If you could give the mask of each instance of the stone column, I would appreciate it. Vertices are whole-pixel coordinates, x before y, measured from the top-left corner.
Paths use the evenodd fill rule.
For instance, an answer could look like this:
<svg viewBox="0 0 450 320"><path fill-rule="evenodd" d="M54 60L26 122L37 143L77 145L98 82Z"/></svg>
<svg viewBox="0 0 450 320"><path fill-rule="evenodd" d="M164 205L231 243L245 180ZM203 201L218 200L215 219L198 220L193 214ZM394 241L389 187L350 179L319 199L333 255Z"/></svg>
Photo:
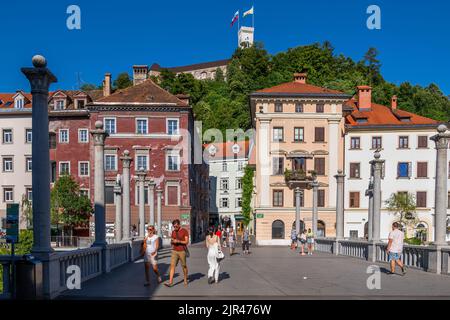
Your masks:
<svg viewBox="0 0 450 320"><path fill-rule="evenodd" d="M373 235L373 183L371 183L368 190L366 190L366 195L368 198L368 241L372 241Z"/></svg>
<svg viewBox="0 0 450 320"><path fill-rule="evenodd" d="M124 240L130 240L130 169L132 158L128 155L131 153L127 150L125 150L122 157L120 158L122 162L123 170L123 208L122 212L123 216L123 234L122 236Z"/></svg>
<svg viewBox="0 0 450 320"><path fill-rule="evenodd" d="M44 57L37 55L32 58L33 68L22 68L21 70L30 82L32 98L32 122L33 136L32 143L33 169L32 176L33 198L32 208L33 212L33 242L32 253L48 253L52 252L50 236L50 185L49 132L48 109L48 94L49 88L52 83L57 82L56 78L47 67L47 62Z"/></svg>
<svg viewBox="0 0 450 320"><path fill-rule="evenodd" d="M440 125L438 128L438 134L431 138L435 143L437 152L436 165L435 198L435 231L434 244L438 246L447 245L446 237L447 221L447 200L448 190L447 186L448 172L448 167L447 152L450 139L450 133L445 125Z"/></svg>
<svg viewBox="0 0 450 320"><path fill-rule="evenodd" d="M160 188L159 187L156 191L157 197L157 230L158 234L161 238L162 239L162 197L163 190Z"/></svg>
<svg viewBox="0 0 450 320"><path fill-rule="evenodd" d="M338 170L338 174L336 175L335 176L337 185L336 202L336 240L342 240L344 237L344 187L345 175L342 170Z"/></svg>
<svg viewBox="0 0 450 320"><path fill-rule="evenodd" d="M154 203L155 193L155 183L154 181L150 181L148 186L149 190L149 202L150 210L149 224L154 226L155 224L155 207Z"/></svg>
<svg viewBox="0 0 450 320"><path fill-rule="evenodd" d="M298 235L300 232L300 204L301 190L298 186L297 188L295 188L296 207L296 234Z"/></svg>
<svg viewBox="0 0 450 320"><path fill-rule="evenodd" d="M317 180L315 180L311 185L313 192L313 197L312 216L312 230L314 234L315 237L317 237L318 221L318 190L319 184Z"/></svg>
<svg viewBox="0 0 450 320"><path fill-rule="evenodd" d="M115 199L115 208L116 206L115 215L115 238L117 243L121 241L122 239L122 207L122 190L120 180L120 175L118 175L114 189Z"/></svg>
<svg viewBox="0 0 450 320"><path fill-rule="evenodd" d="M381 201L382 203L381 194L381 181L382 171L383 165L385 161L380 159L381 156L379 152L375 152L374 158L371 162L374 168L373 173L374 171L373 182L373 227L372 240L375 242L380 241L380 235L381 213Z"/></svg>
<svg viewBox="0 0 450 320"><path fill-rule="evenodd" d="M146 173L142 168L137 172L139 187L139 229L138 227L139 233L139 237L145 237L145 181Z"/></svg>
<svg viewBox="0 0 450 320"><path fill-rule="evenodd" d="M96 129L91 131L91 135L93 136L94 148L94 193L95 239L93 246L106 247L107 244L106 239L106 228L105 205L105 182L104 159L104 150L105 140L108 135L106 131L103 128L103 122L98 120L95 124Z"/></svg>

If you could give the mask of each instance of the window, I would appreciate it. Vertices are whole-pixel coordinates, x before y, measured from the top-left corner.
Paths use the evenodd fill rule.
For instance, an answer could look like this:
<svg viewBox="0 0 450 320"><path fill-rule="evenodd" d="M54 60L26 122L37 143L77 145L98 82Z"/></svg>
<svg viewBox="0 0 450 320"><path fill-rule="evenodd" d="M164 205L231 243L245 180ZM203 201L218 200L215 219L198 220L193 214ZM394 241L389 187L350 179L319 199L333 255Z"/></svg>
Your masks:
<svg viewBox="0 0 450 320"><path fill-rule="evenodd" d="M55 110L63 110L65 105L65 101L63 100L56 100L55 103Z"/></svg>
<svg viewBox="0 0 450 320"><path fill-rule="evenodd" d="M148 155L137 155L136 158L136 166L135 170L137 171L141 171L142 170L147 171L148 169Z"/></svg>
<svg viewBox="0 0 450 320"><path fill-rule="evenodd" d="M300 190L300 207L304 207L305 206L304 202L304 198L305 190ZM295 208L297 204L296 195L295 190L293 193L294 198L293 196L293 202Z"/></svg>
<svg viewBox="0 0 450 320"><path fill-rule="evenodd" d="M6 202L13 202L14 200L14 192L13 188L8 188L10 187L3 189L3 201Z"/></svg>
<svg viewBox="0 0 450 320"><path fill-rule="evenodd" d="M26 138L25 142L29 144L32 143L32 129L26 129L25 134Z"/></svg>
<svg viewBox="0 0 450 320"><path fill-rule="evenodd" d="M409 147L409 137L407 136L400 136L399 139L399 149L408 149Z"/></svg>
<svg viewBox="0 0 450 320"><path fill-rule="evenodd" d="M359 208L360 206L360 193L358 192L350 192L350 208Z"/></svg>
<svg viewBox="0 0 450 320"><path fill-rule="evenodd" d="M49 149L56 149L57 140L56 137L56 133L49 133Z"/></svg>
<svg viewBox="0 0 450 320"><path fill-rule="evenodd" d="M175 206L179 205L179 186L177 185L171 185L167 186L167 205L170 205Z"/></svg>
<svg viewBox="0 0 450 320"><path fill-rule="evenodd" d="M11 157L4 157L3 160L3 172L13 172L13 158Z"/></svg>
<svg viewBox="0 0 450 320"><path fill-rule="evenodd" d="M325 190L318 190L318 207L322 207L321 208L325 207Z"/></svg>
<svg viewBox="0 0 450 320"><path fill-rule="evenodd" d="M283 207L284 202L283 199L283 190L273 190L273 207Z"/></svg>
<svg viewBox="0 0 450 320"><path fill-rule="evenodd" d="M87 129L79 129L79 134L78 139L79 143L88 143L89 141L89 134Z"/></svg>
<svg viewBox="0 0 450 320"><path fill-rule="evenodd" d="M228 189L229 191L229 180L227 179L221 179L221 190L227 191Z"/></svg>
<svg viewBox="0 0 450 320"><path fill-rule="evenodd" d="M60 176L65 175L70 175L70 162L60 162L59 165L59 174Z"/></svg>
<svg viewBox="0 0 450 320"><path fill-rule="evenodd" d="M32 201L32 188L28 187L27 189L26 187L26 197L28 201Z"/></svg>
<svg viewBox="0 0 450 320"><path fill-rule="evenodd" d="M236 208L241 208L242 206L242 198L238 197L236 200Z"/></svg>
<svg viewBox="0 0 450 320"><path fill-rule="evenodd" d="M428 136L418 136L418 148L428 148Z"/></svg>
<svg viewBox="0 0 450 320"><path fill-rule="evenodd" d="M273 222L272 227L272 239L284 239L285 237L285 226L282 220L277 220Z"/></svg>
<svg viewBox="0 0 450 320"><path fill-rule="evenodd" d="M51 161L51 183L55 183L57 175L57 165L55 161Z"/></svg>
<svg viewBox="0 0 450 320"><path fill-rule="evenodd" d="M84 196L89 198L89 189L80 189L80 196Z"/></svg>
<svg viewBox="0 0 450 320"><path fill-rule="evenodd" d="M382 147L382 137L372 137L372 149L381 149Z"/></svg>
<svg viewBox="0 0 450 320"><path fill-rule="evenodd" d="M325 140L325 128L321 127L316 127L315 130L315 142L324 142Z"/></svg>
<svg viewBox="0 0 450 320"><path fill-rule="evenodd" d="M397 178L410 178L411 175L410 174L411 168L410 163L406 162L400 162L399 164L398 162Z"/></svg>
<svg viewBox="0 0 450 320"><path fill-rule="evenodd" d="M237 178L236 181L236 188L237 190L241 190L243 187L242 178Z"/></svg>
<svg viewBox="0 0 450 320"><path fill-rule="evenodd" d="M79 100L76 100L77 105L77 109L84 109L85 107L86 101L81 99L77 99Z"/></svg>
<svg viewBox="0 0 450 320"><path fill-rule="evenodd" d="M360 179L360 163L350 163L350 178L355 179Z"/></svg>
<svg viewBox="0 0 450 320"><path fill-rule="evenodd" d="M316 113L324 113L324 104L317 104L316 107Z"/></svg>
<svg viewBox="0 0 450 320"><path fill-rule="evenodd" d="M295 127L294 130L294 142L304 142L304 128L302 127Z"/></svg>
<svg viewBox="0 0 450 320"><path fill-rule="evenodd" d="M284 140L284 128L280 127L276 127L274 128L273 129L273 142L283 142Z"/></svg>
<svg viewBox="0 0 450 320"><path fill-rule="evenodd" d="M350 230L350 238L353 239L358 239L358 230Z"/></svg>
<svg viewBox="0 0 450 320"><path fill-rule="evenodd" d="M117 169L117 156L115 155L105 155L105 171L116 171Z"/></svg>
<svg viewBox="0 0 450 320"><path fill-rule="evenodd" d="M283 112L283 104L280 103L276 103L275 106L275 112L279 113Z"/></svg>
<svg viewBox="0 0 450 320"><path fill-rule="evenodd" d="M360 149L360 137L353 137L351 138L351 142L350 149L356 150L354 149Z"/></svg>
<svg viewBox="0 0 450 320"><path fill-rule="evenodd" d="M416 195L416 206L419 208L426 208L427 206L427 192L417 192Z"/></svg>
<svg viewBox="0 0 450 320"><path fill-rule="evenodd" d="M144 204L148 205L149 204L149 200L148 187L146 186L144 186ZM141 200L140 199L140 186L138 185L137 184L135 189L136 195L136 204L139 205Z"/></svg>
<svg viewBox="0 0 450 320"><path fill-rule="evenodd" d="M12 129L4 129L3 132L3 143L6 144L12 144L13 142L13 134Z"/></svg>
<svg viewBox="0 0 450 320"><path fill-rule="evenodd" d="M89 175L89 162L79 162L79 176L82 177L88 177Z"/></svg>
<svg viewBox="0 0 450 320"><path fill-rule="evenodd" d="M146 119L137 119L136 122L136 133L139 134L147 134L148 132L148 120Z"/></svg>
<svg viewBox="0 0 450 320"><path fill-rule="evenodd" d="M105 186L105 204L114 204L114 186Z"/></svg>
<svg viewBox="0 0 450 320"><path fill-rule="evenodd" d="M105 131L109 134L115 134L116 132L116 119L114 118L105 118L104 121L104 125Z"/></svg>
<svg viewBox="0 0 450 320"><path fill-rule="evenodd" d="M227 164L228 163L224 162L222 164L222 172L227 172L228 171L227 168Z"/></svg>
<svg viewBox="0 0 450 320"><path fill-rule="evenodd" d="M244 163L241 161L239 162L238 163L238 171L243 171L244 167Z"/></svg>
<svg viewBox="0 0 450 320"><path fill-rule="evenodd" d="M273 175L283 175L284 173L284 158L278 157L274 157L273 160Z"/></svg>
<svg viewBox="0 0 450 320"><path fill-rule="evenodd" d="M22 98L17 98L15 101L15 108L18 109L23 109L24 105L24 99Z"/></svg>
<svg viewBox="0 0 450 320"><path fill-rule="evenodd" d="M304 158L294 158L293 161L293 170L296 171L300 171L307 172L306 159Z"/></svg>
<svg viewBox="0 0 450 320"><path fill-rule="evenodd" d="M175 135L179 134L179 120L177 119L168 119L167 122L167 134L170 135Z"/></svg>
<svg viewBox="0 0 450 320"><path fill-rule="evenodd" d="M417 165L417 178L428 178L428 163L426 162L418 162Z"/></svg>
<svg viewBox="0 0 450 320"><path fill-rule="evenodd" d="M174 153L172 152L167 155L167 170L170 171L179 171L180 169L180 156L178 152Z"/></svg>
<svg viewBox="0 0 450 320"><path fill-rule="evenodd" d="M221 198L220 201L220 207L223 208L229 208L229 199L227 198Z"/></svg>
<svg viewBox="0 0 450 320"><path fill-rule="evenodd" d="M59 132L59 143L68 143L69 141L69 130L67 129L60 129Z"/></svg>
<svg viewBox="0 0 450 320"><path fill-rule="evenodd" d="M26 172L32 172L32 157L26 157Z"/></svg>
<svg viewBox="0 0 450 320"><path fill-rule="evenodd" d="M302 113L304 112L304 108L303 104L298 103L298 104L295 105L295 112L298 113Z"/></svg>
<svg viewBox="0 0 450 320"><path fill-rule="evenodd" d="M314 170L318 176L324 176L325 174L325 158L315 158L314 161Z"/></svg>

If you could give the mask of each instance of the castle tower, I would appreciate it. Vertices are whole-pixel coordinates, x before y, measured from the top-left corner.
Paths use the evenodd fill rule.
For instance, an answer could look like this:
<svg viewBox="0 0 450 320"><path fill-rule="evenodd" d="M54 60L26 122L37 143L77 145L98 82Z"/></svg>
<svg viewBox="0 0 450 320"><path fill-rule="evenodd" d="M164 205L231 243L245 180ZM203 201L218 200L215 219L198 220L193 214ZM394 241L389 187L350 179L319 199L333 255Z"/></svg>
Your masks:
<svg viewBox="0 0 450 320"><path fill-rule="evenodd" d="M253 45L254 43L254 28L252 27L248 27L242 26L239 31L238 34L238 46L241 48L249 47Z"/></svg>

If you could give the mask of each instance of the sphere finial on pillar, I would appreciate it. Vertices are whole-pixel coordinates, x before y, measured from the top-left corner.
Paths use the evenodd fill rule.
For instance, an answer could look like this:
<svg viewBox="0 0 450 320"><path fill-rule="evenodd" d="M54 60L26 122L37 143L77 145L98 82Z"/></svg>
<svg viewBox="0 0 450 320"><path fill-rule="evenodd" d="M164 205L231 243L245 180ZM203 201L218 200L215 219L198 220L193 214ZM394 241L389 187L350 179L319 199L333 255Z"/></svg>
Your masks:
<svg viewBox="0 0 450 320"><path fill-rule="evenodd" d="M381 157L381 155L379 151L377 151L376 153L375 151L374 158L376 159L380 159Z"/></svg>
<svg viewBox="0 0 450 320"><path fill-rule="evenodd" d="M95 124L96 129L100 130L101 129L103 128L103 122L101 121L96 121Z"/></svg>
<svg viewBox="0 0 450 320"><path fill-rule="evenodd" d="M444 124L442 124L438 126L437 131L440 133L445 133L448 129L446 125Z"/></svg>
<svg viewBox="0 0 450 320"><path fill-rule="evenodd" d="M123 153L124 156L129 156L130 153L129 150L125 150Z"/></svg>
<svg viewBox="0 0 450 320"><path fill-rule="evenodd" d="M45 57L41 55L34 55L32 59L33 66L37 68L45 68L47 66L47 62Z"/></svg>

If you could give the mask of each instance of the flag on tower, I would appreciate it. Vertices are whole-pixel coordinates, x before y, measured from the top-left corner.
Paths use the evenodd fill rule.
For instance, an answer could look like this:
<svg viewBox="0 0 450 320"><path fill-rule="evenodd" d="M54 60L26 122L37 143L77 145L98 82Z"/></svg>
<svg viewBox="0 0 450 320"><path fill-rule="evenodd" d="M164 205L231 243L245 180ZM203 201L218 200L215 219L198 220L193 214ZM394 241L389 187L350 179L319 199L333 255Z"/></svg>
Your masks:
<svg viewBox="0 0 450 320"><path fill-rule="evenodd" d="M252 6L252 8L245 12L244 11L243 17L246 17L248 15L253 15L254 13L254 6Z"/></svg>
<svg viewBox="0 0 450 320"><path fill-rule="evenodd" d="M233 18L231 24L231 28L238 19L239 21L239 9L235 14Z"/></svg>

